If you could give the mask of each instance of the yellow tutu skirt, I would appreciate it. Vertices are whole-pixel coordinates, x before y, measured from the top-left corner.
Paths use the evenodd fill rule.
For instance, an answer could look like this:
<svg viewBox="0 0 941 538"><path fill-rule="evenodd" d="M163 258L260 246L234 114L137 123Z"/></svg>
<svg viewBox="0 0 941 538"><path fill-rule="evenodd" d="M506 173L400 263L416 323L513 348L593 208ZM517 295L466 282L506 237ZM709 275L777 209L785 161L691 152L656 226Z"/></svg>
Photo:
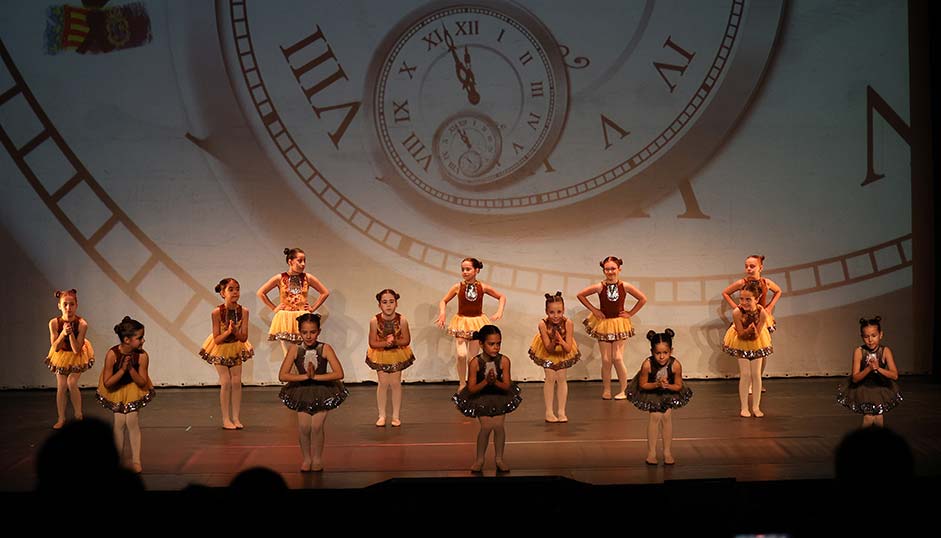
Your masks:
<svg viewBox="0 0 941 538"><path fill-rule="evenodd" d="M449 325L447 329L447 333L452 336L468 339L472 338L473 332L478 330L485 325L492 324L490 320L484 313L480 316L470 317L455 315L451 318Z"/></svg>
<svg viewBox="0 0 941 538"><path fill-rule="evenodd" d="M146 389L143 389L133 382L128 383L120 387L113 391L106 388L104 384L104 377L105 373L103 370L99 382L96 397L103 407L115 413L127 414L138 411L147 405L155 396L155 389L151 386Z"/></svg>
<svg viewBox="0 0 941 538"><path fill-rule="evenodd" d="M533 362L541 367L556 370L568 368L577 363L581 356L577 348L577 344L573 341L573 346L571 352L565 353L561 346L555 346L555 350L549 352L544 345L541 337L538 333L533 340L529 350L529 355Z"/></svg>
<svg viewBox="0 0 941 538"><path fill-rule="evenodd" d="M759 358L765 357L773 353L770 333L767 327L763 327L759 333L757 338L753 340L744 340L739 337L733 324L727 331L723 340L723 344L722 348L724 352L734 357L752 360Z"/></svg>
<svg viewBox="0 0 941 538"><path fill-rule="evenodd" d="M43 363L54 373L57 374L67 375L73 373L80 373L86 371L92 367L94 363L94 350L91 342L86 338L81 351L77 353L76 352L61 350L57 351L52 347Z"/></svg>
<svg viewBox="0 0 941 538"><path fill-rule="evenodd" d="M378 349L370 348L367 350L365 362L372 369L389 373L397 372L406 369L414 363L415 358L412 351L408 345L400 348L388 349Z"/></svg>
<svg viewBox="0 0 941 538"><path fill-rule="evenodd" d="M219 365L230 367L239 365L253 357L254 353L253 347L248 341L244 342L235 342L219 344L215 344L213 335L211 333L204 342L199 352L200 357L208 363L214 365Z"/></svg>
<svg viewBox="0 0 941 538"><path fill-rule="evenodd" d="M302 315L308 313L305 309L296 311L290 310L281 310L274 314L269 331L268 337L268 341L279 340L297 343L301 341L297 322L297 318Z"/></svg>
<svg viewBox="0 0 941 538"><path fill-rule="evenodd" d="M634 335L634 330L630 318L617 317L615 318L606 318L599 320L592 314L582 322L589 335L594 338L600 341L613 341L624 340Z"/></svg>

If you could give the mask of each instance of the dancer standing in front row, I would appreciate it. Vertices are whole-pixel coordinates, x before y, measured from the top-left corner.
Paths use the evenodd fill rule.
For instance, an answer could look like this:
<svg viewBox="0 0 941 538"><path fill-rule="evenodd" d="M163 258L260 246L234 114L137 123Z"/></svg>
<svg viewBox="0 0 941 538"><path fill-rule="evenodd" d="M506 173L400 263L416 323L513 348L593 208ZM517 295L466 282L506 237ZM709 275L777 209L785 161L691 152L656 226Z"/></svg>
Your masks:
<svg viewBox="0 0 941 538"><path fill-rule="evenodd" d="M664 464L672 466L675 462L672 452L673 427L672 422L672 410L685 406L692 397L692 390L682 381L682 364L672 355L674 331L668 327L661 333L650 330L646 336L651 344L651 355L644 361L640 370L630 382L627 391L628 397L637 408L649 413L648 430L648 453L645 460L647 464L657 465L657 439L662 436Z"/></svg>
<svg viewBox="0 0 941 538"><path fill-rule="evenodd" d="M837 401L856 413L863 414L862 427L875 426L884 426L884 414L896 407L903 400L898 385L898 372L891 349L881 344L883 337L880 315L870 319L863 318L859 320L861 337L864 344L854 350L850 379L846 383L839 386Z"/></svg>
<svg viewBox="0 0 941 538"><path fill-rule="evenodd" d="M319 314L308 313L300 316L297 321L301 338L299 344L291 344L279 370L279 380L287 383L280 391L279 398L286 407L297 412L299 443L302 453L301 472L318 472L323 470L323 450L325 442L324 426L328 411L337 408L350 394L341 381L344 376L343 368L330 344L317 342L321 329L321 318Z"/></svg>
<svg viewBox="0 0 941 538"><path fill-rule="evenodd" d="M634 334L631 318L643 307L647 300L645 295L635 287L619 279L621 268L623 262L620 258L609 256L600 262L605 278L602 282L587 287L578 294L578 299L591 313L584 323L589 335L598 340L602 359L602 377L603 389L602 398L609 401L612 397L611 390L611 369L613 365L617 373L619 384L619 391L614 397L615 401L627 399L625 392L628 383L627 372L623 363L623 351L626 340ZM637 300L629 312L624 310L625 299L628 294ZM588 301L588 295L599 295L599 309Z"/></svg>
<svg viewBox="0 0 941 538"><path fill-rule="evenodd" d="M466 416L478 418L480 428L477 437L475 461L470 470L474 473L482 472L486 450L492 431L495 454L495 464L498 472L509 472L509 468L503 460L506 437L505 424L505 415L515 410L522 400L520 387L511 380L510 359L501 354L502 336L498 327L488 324L473 334L473 338L480 343L481 352L470 361L468 368L468 385L452 397L459 410Z"/></svg>

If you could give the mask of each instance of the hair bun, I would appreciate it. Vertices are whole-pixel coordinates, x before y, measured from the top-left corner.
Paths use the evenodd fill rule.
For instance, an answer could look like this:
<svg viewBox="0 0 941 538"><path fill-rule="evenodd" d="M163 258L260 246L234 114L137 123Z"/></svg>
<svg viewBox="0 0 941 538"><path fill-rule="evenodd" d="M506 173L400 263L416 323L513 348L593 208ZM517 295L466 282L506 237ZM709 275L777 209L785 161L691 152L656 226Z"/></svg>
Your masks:
<svg viewBox="0 0 941 538"><path fill-rule="evenodd" d="M547 300L552 298L553 296L548 293L545 293L544 295Z"/></svg>
<svg viewBox="0 0 941 538"><path fill-rule="evenodd" d="M873 318L876 322L881 322L882 320L881 316L878 315Z"/></svg>
<svg viewBox="0 0 941 538"><path fill-rule="evenodd" d="M859 323L861 326L865 326L867 323L868 322L866 318L865 319L864 317L859 319Z"/></svg>
<svg viewBox="0 0 941 538"><path fill-rule="evenodd" d="M656 331L652 330L651 330L646 334L646 338L652 342L654 341L657 335Z"/></svg>
<svg viewBox="0 0 941 538"><path fill-rule="evenodd" d="M666 328L664 331L664 333L672 339L675 335L675 332L670 328Z"/></svg>
<svg viewBox="0 0 941 538"><path fill-rule="evenodd" d="M480 340L480 332L478 331L473 331L471 338L471 340Z"/></svg>
<svg viewBox="0 0 941 538"><path fill-rule="evenodd" d="M557 291L555 294L556 297L560 297L562 296L562 292L561 291Z"/></svg>
<svg viewBox="0 0 941 538"><path fill-rule="evenodd" d="M283 254L286 256L290 254L291 249L289 248L284 248L283 250Z"/></svg>

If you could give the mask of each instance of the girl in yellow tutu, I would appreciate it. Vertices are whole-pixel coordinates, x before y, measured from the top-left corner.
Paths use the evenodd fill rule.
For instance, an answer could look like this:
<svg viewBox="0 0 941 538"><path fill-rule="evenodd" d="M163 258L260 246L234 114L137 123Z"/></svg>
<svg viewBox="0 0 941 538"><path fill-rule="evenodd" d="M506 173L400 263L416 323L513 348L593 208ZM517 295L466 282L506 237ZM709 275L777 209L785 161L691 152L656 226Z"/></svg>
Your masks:
<svg viewBox="0 0 941 538"><path fill-rule="evenodd" d="M344 376L343 368L330 344L317 342L321 329L321 315L308 313L298 317L301 340L295 345L290 345L279 372L279 380L286 383L279 393L279 398L286 407L297 412L299 440L303 460L300 470L304 472L323 470L324 427L328 412L342 404L349 394L341 380Z"/></svg>
<svg viewBox="0 0 941 538"><path fill-rule="evenodd" d="M761 396L761 365L764 358L773 352L770 333L768 329L768 316L766 310L757 302L762 290L758 281L747 281L739 294L740 304L732 311L733 323L726 333L723 342L723 351L738 359L740 371L739 392L742 417L764 417L760 408ZM748 401L750 392L752 396L752 410L749 412Z"/></svg>
<svg viewBox="0 0 941 538"><path fill-rule="evenodd" d="M126 315L121 322L113 328L118 337L121 342L107 352L96 395L99 402L106 408L114 413L114 430L116 445L123 460L126 455L125 431L130 444L132 468L136 473L141 473L141 433L138 414L155 396L154 388L148 373L149 356L142 348L144 341L144 325Z"/></svg>
<svg viewBox="0 0 941 538"><path fill-rule="evenodd" d="M316 311L329 296L329 290L313 275L305 272L306 264L306 255L302 249L298 248L289 249L285 247L284 254L289 270L273 276L257 291L257 296L274 314L269 331L268 341L279 340L282 344L282 350L287 353L287 343L298 343L301 339L296 319L302 314ZM276 306L267 296L267 293L277 287L279 291L279 302ZM313 305L308 304L308 291L311 287L320 294Z"/></svg>
<svg viewBox="0 0 941 538"><path fill-rule="evenodd" d="M369 321L369 345L365 361L368 366L377 371L378 381L377 393L378 419L375 426L382 427L386 422L386 406L387 394L391 388L392 408L391 426L396 427L401 425L400 414L402 395L401 379L403 370L412 365L415 358L409 346L410 340L409 326L405 317L396 312L397 300L401 297L393 289L384 289L375 295L381 311Z"/></svg>
<svg viewBox="0 0 941 538"><path fill-rule="evenodd" d="M439 314L435 324L440 328L445 328L446 305L453 297L458 296L458 312L452 318L447 328L447 333L455 337L457 364L457 372L459 379L459 391L463 389L467 382L467 361L469 356L475 356L479 351L479 343L472 338L473 333L485 325L502 318L506 302L505 296L489 286L478 281L477 276L484 265L475 258L465 258L461 263L462 282L453 285L439 303ZM497 310L491 319L483 313L483 297L486 293L500 301Z"/></svg>
<svg viewBox="0 0 941 538"><path fill-rule="evenodd" d="M56 375L57 385L56 401L58 418L52 429L60 429L65 424L67 400L71 400L75 419L80 421L83 417L81 395L78 384L81 373L91 368L94 362L94 351L91 343L86 337L88 326L86 321L77 314L77 290L71 289L55 293L61 315L49 321L50 349L44 362L49 369Z"/></svg>
<svg viewBox="0 0 941 538"><path fill-rule="evenodd" d="M204 342L199 354L206 362L214 366L219 376L221 411L224 429L231 430L240 429L244 427L239 418L242 386L241 379L243 362L252 358L254 353L253 346L248 342L249 310L237 303L240 297L240 284L233 278L224 278L214 287L225 302L211 312L211 320L212 332Z"/></svg>
<svg viewBox="0 0 941 538"><path fill-rule="evenodd" d="M730 295L742 289L748 281L758 281L761 290L757 303L762 306L768 315L768 329L770 334L776 330L776 323L772 312L782 295L782 289L772 280L761 276L765 256L757 254L746 257L744 269L745 274L744 278L737 280L729 285L723 292L723 297L732 309L738 306ZM766 361L762 361L762 375L766 365ZM768 297L769 291L773 294L769 301ZM766 392L766 387L762 386L762 391Z"/></svg>
<svg viewBox="0 0 941 538"><path fill-rule="evenodd" d="M545 422L555 423L568 421L565 409L568 390L565 370L577 362L581 356L574 339L574 331L573 322L564 316L564 302L561 291L557 291L555 295L545 294L546 302L545 306L547 317L538 323L538 333L534 338L529 350L529 356L538 365L544 368L545 373L544 396L546 409ZM558 387L557 400L557 414L553 408L553 398Z"/></svg>
<svg viewBox="0 0 941 538"><path fill-rule="evenodd" d="M614 397L615 401L628 399L625 393L628 383L627 372L623 363L623 352L625 341L635 333L630 319L643 307L647 300L645 295L634 286L619 279L621 268L623 262L620 258L609 256L600 262L605 278L602 282L587 287L578 294L578 299L591 313L584 323L589 335L598 340L602 359L602 369L603 399L611 400L611 369L613 365L617 373L619 384L619 391ZM629 312L624 310L626 295L630 295L637 300ZM598 294L600 308L596 308L588 300L588 296Z"/></svg>

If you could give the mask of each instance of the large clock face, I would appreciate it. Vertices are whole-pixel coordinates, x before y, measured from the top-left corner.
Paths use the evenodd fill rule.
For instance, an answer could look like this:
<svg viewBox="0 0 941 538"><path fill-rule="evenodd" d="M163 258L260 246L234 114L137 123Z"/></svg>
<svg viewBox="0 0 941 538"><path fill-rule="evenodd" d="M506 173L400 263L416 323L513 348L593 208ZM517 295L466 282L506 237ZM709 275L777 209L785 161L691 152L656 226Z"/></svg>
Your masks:
<svg viewBox="0 0 941 538"><path fill-rule="evenodd" d="M544 25L527 11L513 4L472 6L464 4L433 5L406 16L381 42L368 71L366 89L368 122L375 125L377 143L390 168L427 197L451 205L461 205L460 192L488 190L531 175L552 152L564 127L569 98L567 74L560 48Z"/></svg>

